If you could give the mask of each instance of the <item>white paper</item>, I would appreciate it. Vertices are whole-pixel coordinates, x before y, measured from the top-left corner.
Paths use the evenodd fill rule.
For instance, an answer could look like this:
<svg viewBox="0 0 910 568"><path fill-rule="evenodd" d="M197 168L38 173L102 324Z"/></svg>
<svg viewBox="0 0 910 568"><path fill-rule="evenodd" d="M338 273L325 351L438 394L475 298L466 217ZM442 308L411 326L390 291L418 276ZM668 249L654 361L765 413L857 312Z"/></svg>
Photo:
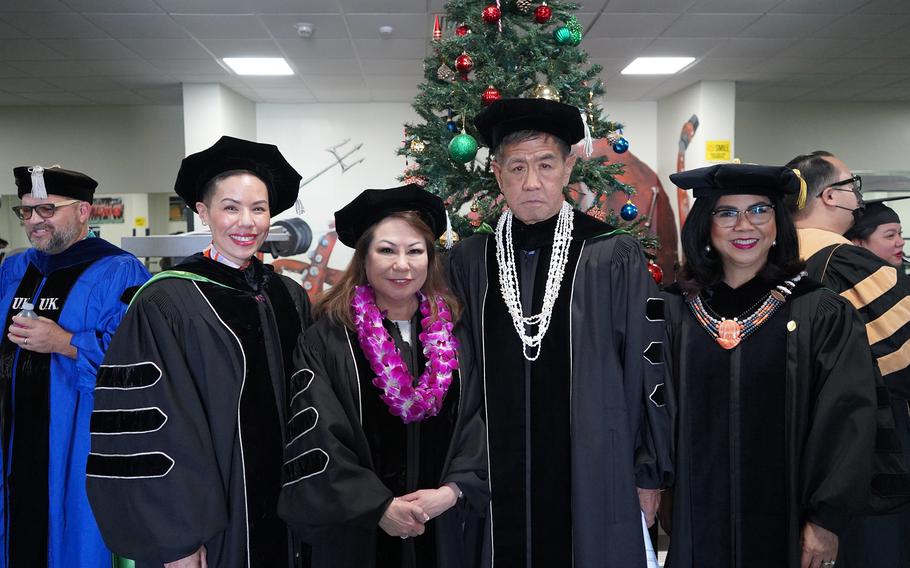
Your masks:
<svg viewBox="0 0 910 568"><path fill-rule="evenodd" d="M642 512L641 518L647 564L647 568L660 568L654 548L650 538L647 525L644 514Z"/></svg>

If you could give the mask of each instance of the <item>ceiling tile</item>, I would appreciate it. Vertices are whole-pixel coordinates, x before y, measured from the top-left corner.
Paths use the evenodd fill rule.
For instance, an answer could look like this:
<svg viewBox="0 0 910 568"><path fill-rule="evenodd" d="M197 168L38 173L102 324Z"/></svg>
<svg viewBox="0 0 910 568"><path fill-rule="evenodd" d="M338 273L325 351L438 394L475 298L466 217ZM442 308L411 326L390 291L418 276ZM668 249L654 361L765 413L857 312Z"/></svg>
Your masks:
<svg viewBox="0 0 910 568"><path fill-rule="evenodd" d="M101 76L77 77L64 77L47 77L45 81L61 89L68 91L99 90L113 90L122 89L122 85L109 77Z"/></svg>
<svg viewBox="0 0 910 568"><path fill-rule="evenodd" d="M896 59L888 60L888 62L874 70L878 73L891 74L906 74L910 68L910 58L903 58L901 59Z"/></svg>
<svg viewBox="0 0 910 568"><path fill-rule="evenodd" d="M8 39L6 40L0 40L0 60L13 61L39 61L46 60L61 59L63 56L46 46L36 40L30 39Z"/></svg>
<svg viewBox="0 0 910 568"><path fill-rule="evenodd" d="M147 98L156 103L173 104L178 104L182 103L182 88L180 85L171 87L162 87L143 89L136 89L136 92L142 96Z"/></svg>
<svg viewBox="0 0 910 568"><path fill-rule="evenodd" d="M770 11L778 13L789 13L793 14L806 13L843 14L852 12L869 0L784 0L776 6Z"/></svg>
<svg viewBox="0 0 910 568"><path fill-rule="evenodd" d="M752 67L749 71L760 72L769 72L794 73L817 72L816 61L812 59L775 57L766 59Z"/></svg>
<svg viewBox="0 0 910 568"><path fill-rule="evenodd" d="M695 0L610 0L606 8L606 12L647 12L651 13L655 12L660 13L683 12L692 5Z"/></svg>
<svg viewBox="0 0 910 568"><path fill-rule="evenodd" d="M840 16L831 14L767 14L739 33L739 37L784 38L804 38L837 20Z"/></svg>
<svg viewBox="0 0 910 568"><path fill-rule="evenodd" d="M750 96L752 100L771 101L787 101L796 99L816 90L812 87L788 86L772 86L759 91Z"/></svg>
<svg viewBox="0 0 910 568"><path fill-rule="evenodd" d="M25 38L29 36L27 34L7 24L0 20L0 39L10 39Z"/></svg>
<svg viewBox="0 0 910 568"><path fill-rule="evenodd" d="M679 16L675 14L612 14L604 13L587 33L585 42L592 38L631 38L636 37L640 38L657 37L673 23Z"/></svg>
<svg viewBox="0 0 910 568"><path fill-rule="evenodd" d="M287 55L293 59L308 59L313 58L336 59L350 59L355 57L354 49L352 43L349 39L310 39L304 40L279 40L279 44L281 48Z"/></svg>
<svg viewBox="0 0 910 568"><path fill-rule="evenodd" d="M92 67L98 70L101 75L149 75L158 73L160 71L146 61L139 59L126 61L120 60L100 60L92 61Z"/></svg>
<svg viewBox="0 0 910 568"><path fill-rule="evenodd" d="M910 57L910 42L905 38L888 38L884 39L873 40L859 45L848 53L848 56L862 58L903 58Z"/></svg>
<svg viewBox="0 0 910 568"><path fill-rule="evenodd" d="M688 8L688 13L742 13L763 14L781 2L781 0L738 0L734 1L728 0L698 0Z"/></svg>
<svg viewBox="0 0 910 568"><path fill-rule="evenodd" d="M417 85L424 82L424 77L420 75L373 75L364 77L368 89L412 89L416 90Z"/></svg>
<svg viewBox="0 0 910 568"><path fill-rule="evenodd" d="M4 63L0 63L0 78L9 77L17 77L21 75L22 71L8 64Z"/></svg>
<svg viewBox="0 0 910 568"><path fill-rule="evenodd" d="M111 78L120 85L129 89L138 89L158 87L174 84L175 79L165 74L145 75L140 75L120 75Z"/></svg>
<svg viewBox="0 0 910 568"><path fill-rule="evenodd" d="M305 78L306 84L314 93L318 90L343 90L347 89L354 90L363 90L366 86L362 75L336 76L323 75L321 76L311 76Z"/></svg>
<svg viewBox="0 0 910 568"><path fill-rule="evenodd" d="M256 11L263 14L270 13L275 13L294 14L298 13L321 14L335 14L340 13L339 3L335 0L306 0L304 3L299 0L256 0Z"/></svg>
<svg viewBox="0 0 910 568"><path fill-rule="evenodd" d="M295 39L306 42L307 38L299 38L295 24L300 23L309 23L313 25L313 34L310 39L316 40L330 38L349 38L344 18L338 14L301 14L279 15L264 14L259 17L275 39Z"/></svg>
<svg viewBox="0 0 910 568"><path fill-rule="evenodd" d="M831 72L865 73L870 71L876 73L892 73L881 68L891 60L868 58L832 58L824 61L816 61L812 68L812 72L826 73ZM906 67L903 72L910 73L910 67Z"/></svg>
<svg viewBox="0 0 910 568"><path fill-rule="evenodd" d="M752 14L687 14L682 16L660 35L664 37L680 37L684 38L695 37L736 37L740 31L759 19L760 16Z"/></svg>
<svg viewBox="0 0 910 568"><path fill-rule="evenodd" d="M600 65L603 69L600 75L609 76L619 72L629 63L629 59L613 58L598 58L594 59L590 59L588 63Z"/></svg>
<svg viewBox="0 0 910 568"><path fill-rule="evenodd" d="M407 75L422 74L424 71L424 60L420 59L373 59L362 63L363 75L380 75L384 74L395 75Z"/></svg>
<svg viewBox="0 0 910 568"><path fill-rule="evenodd" d="M369 91L365 89L320 89L313 89L315 101L327 103L342 103L369 102L371 99Z"/></svg>
<svg viewBox="0 0 910 568"><path fill-rule="evenodd" d="M284 57L274 40L253 39L241 40L227 40L206 40L202 41L203 45L219 58L230 57Z"/></svg>
<svg viewBox="0 0 910 568"><path fill-rule="evenodd" d="M106 37L105 33L81 15L71 13L67 14L49 13L11 13L3 16L3 20L9 24L27 33L30 37L42 39L47 38L101 38Z"/></svg>
<svg viewBox="0 0 910 568"><path fill-rule="evenodd" d="M173 15L173 19L195 38L204 40L209 39L269 39L270 35L267 29L260 21L256 15L209 15Z"/></svg>
<svg viewBox="0 0 910 568"><path fill-rule="evenodd" d="M421 58L426 54L428 48L427 44L424 40L416 39L379 39L375 40L365 39L354 40L355 47L361 59L387 58L398 59Z"/></svg>
<svg viewBox="0 0 910 568"><path fill-rule="evenodd" d="M156 4L154 0L66 0L68 5L75 11L85 13L106 13L117 14L136 13L153 14L162 12L161 8Z"/></svg>
<svg viewBox="0 0 910 568"><path fill-rule="evenodd" d="M115 39L50 39L42 41L43 43L68 58L88 60L119 59L136 59L137 55Z"/></svg>
<svg viewBox="0 0 910 568"><path fill-rule="evenodd" d="M844 16L815 33L815 37L834 38L862 38L875 39L896 29L910 24L910 15L905 16L871 15L852 14Z"/></svg>
<svg viewBox="0 0 910 568"><path fill-rule="evenodd" d="M781 52L794 42L793 40L785 39L732 38L719 45L710 52L710 56L725 57L771 57Z"/></svg>
<svg viewBox="0 0 910 568"><path fill-rule="evenodd" d="M653 40L649 38L596 38L586 37L584 40L584 46L590 58L628 58L631 62L631 59L640 55L643 50L651 44Z"/></svg>
<svg viewBox="0 0 910 568"><path fill-rule="evenodd" d="M345 13L351 14L356 13L369 13L376 14L399 13L418 13L426 11L426 0L340 0L340 3Z"/></svg>
<svg viewBox="0 0 910 568"><path fill-rule="evenodd" d="M193 60L149 60L148 62L157 69L165 73L182 74L194 74L225 75L230 73L211 57L207 59Z"/></svg>
<svg viewBox="0 0 910 568"><path fill-rule="evenodd" d="M690 78L679 77L668 80L648 91L647 96L648 99L658 100L667 96L671 95L696 83L699 80Z"/></svg>
<svg viewBox="0 0 910 568"><path fill-rule="evenodd" d="M68 6L58 0L4 0L0 5L0 13L27 12L54 12L63 13L72 11Z"/></svg>
<svg viewBox="0 0 910 568"><path fill-rule="evenodd" d="M302 76L313 75L351 75L361 73L360 63L355 59L331 59L309 58L291 59L291 66L298 71Z"/></svg>
<svg viewBox="0 0 910 568"><path fill-rule="evenodd" d="M79 91L79 95L97 104L124 105L147 105L150 101L146 98L133 91L125 90L106 90L102 91Z"/></svg>
<svg viewBox="0 0 910 568"><path fill-rule="evenodd" d="M719 74L738 71L746 71L752 69L761 62L766 60L758 58L735 58L713 57L707 57L695 63L686 73L711 74Z"/></svg>
<svg viewBox="0 0 910 568"><path fill-rule="evenodd" d="M255 0L156 0L159 6L169 13L174 14L224 14L241 13L250 14L254 12Z"/></svg>
<svg viewBox="0 0 910 568"><path fill-rule="evenodd" d="M187 38L188 34L168 16L152 14L153 15L91 15L85 16L98 26L106 31L114 38L137 38L174 39Z"/></svg>
<svg viewBox="0 0 910 568"><path fill-rule="evenodd" d="M722 39L712 38L682 38L658 37L639 54L642 56L680 56L701 57L710 51L723 41Z"/></svg>
<svg viewBox="0 0 910 568"><path fill-rule="evenodd" d="M853 49L859 44L867 42L863 40L826 39L814 38L807 38L792 44L779 52L778 56L789 57L803 57L824 59L828 57L836 57L845 54Z"/></svg>
<svg viewBox="0 0 910 568"><path fill-rule="evenodd" d="M265 88L263 89L257 89L253 91L257 96L261 102L270 103L307 103L316 101L314 96L310 91L303 89L278 89Z"/></svg>
<svg viewBox="0 0 910 568"><path fill-rule="evenodd" d="M44 80L30 77L22 77L18 78L6 78L0 79L0 90L11 93L25 93L32 92L34 93L59 91L59 88Z"/></svg>
<svg viewBox="0 0 910 568"><path fill-rule="evenodd" d="M871 102L882 101L905 100L907 96L908 91L906 87L897 88L893 87L888 87L877 89L865 90L853 97L852 100L857 101L867 101Z"/></svg>
<svg viewBox="0 0 910 568"><path fill-rule="evenodd" d="M432 24L427 25L427 13L419 14L385 14L381 15L353 14L347 16L346 20L350 28L351 37L355 39L383 39L378 30L382 26L391 26L393 31L389 39L419 39L425 42L432 30Z"/></svg>
<svg viewBox="0 0 910 568"><path fill-rule="evenodd" d="M36 105L37 103L13 94L0 93L0 106L13 106L32 105Z"/></svg>
<svg viewBox="0 0 910 568"><path fill-rule="evenodd" d="M307 83L299 76L294 76L264 76L260 77L252 76L247 76L240 78L245 86L256 91L260 88L306 88Z"/></svg>
<svg viewBox="0 0 910 568"><path fill-rule="evenodd" d="M58 90L57 92L23 93L21 97L46 105L84 105L91 104L89 100L73 93L61 92Z"/></svg>
<svg viewBox="0 0 910 568"><path fill-rule="evenodd" d="M858 13L871 14L884 14L888 15L895 14L910 14L910 3L905 0L872 0L857 10Z"/></svg>
<svg viewBox="0 0 910 568"><path fill-rule="evenodd" d="M196 40L190 39L124 39L120 40L125 46L145 59L188 59L186 60L211 58L210 54Z"/></svg>
<svg viewBox="0 0 910 568"><path fill-rule="evenodd" d="M88 61L57 60L50 61L11 62L10 66L19 69L24 75L38 77L67 76L90 76L99 74L99 70L92 62Z"/></svg>
<svg viewBox="0 0 910 568"><path fill-rule="evenodd" d="M195 73L191 74L171 74L172 80L166 84L171 85L178 83L216 83L225 85L231 87L241 87L245 86L240 77L224 74L202 74Z"/></svg>

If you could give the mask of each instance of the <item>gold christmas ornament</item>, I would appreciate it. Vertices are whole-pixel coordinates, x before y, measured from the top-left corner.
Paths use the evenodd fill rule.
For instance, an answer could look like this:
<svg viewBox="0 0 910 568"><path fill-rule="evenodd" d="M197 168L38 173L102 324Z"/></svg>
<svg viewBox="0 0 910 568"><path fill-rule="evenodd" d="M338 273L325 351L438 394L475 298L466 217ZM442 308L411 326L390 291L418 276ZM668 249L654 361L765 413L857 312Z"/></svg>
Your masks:
<svg viewBox="0 0 910 568"><path fill-rule="evenodd" d="M560 95L551 85L537 84L531 93L533 98L544 99L559 102L560 100Z"/></svg>
<svg viewBox="0 0 910 568"><path fill-rule="evenodd" d="M421 154L426 148L426 144L419 138L415 137L410 143L410 149L413 153L417 154Z"/></svg>
<svg viewBox="0 0 910 568"><path fill-rule="evenodd" d="M438 240L439 244L443 247L447 246L446 232L443 233ZM459 242L460 238L458 234L453 230L452 233L452 244Z"/></svg>
<svg viewBox="0 0 910 568"><path fill-rule="evenodd" d="M518 10L523 13L528 13L532 6L532 0L516 0L515 5Z"/></svg>
<svg viewBox="0 0 910 568"><path fill-rule="evenodd" d="M478 202L475 198L471 203L470 210L471 212L475 212L475 213L479 211L479 206Z"/></svg>

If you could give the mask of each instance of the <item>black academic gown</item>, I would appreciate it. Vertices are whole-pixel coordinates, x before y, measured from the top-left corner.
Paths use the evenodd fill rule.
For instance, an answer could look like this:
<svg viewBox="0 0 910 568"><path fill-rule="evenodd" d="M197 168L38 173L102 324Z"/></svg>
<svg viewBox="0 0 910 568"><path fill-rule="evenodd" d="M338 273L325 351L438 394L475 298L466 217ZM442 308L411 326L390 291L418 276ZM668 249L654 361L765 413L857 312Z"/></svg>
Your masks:
<svg viewBox="0 0 910 568"><path fill-rule="evenodd" d="M288 403L287 370L299 334L309 323L309 301L300 286L254 259L245 270L234 269L197 254L175 268L209 281L169 278L153 282L136 297L112 341L98 377L91 428L92 448L87 468L89 498L106 542L114 552L137 561L137 568L156 566L190 555L204 544L207 550L209 566L270 568L291 565L292 553L287 528L276 514Z"/></svg>
<svg viewBox="0 0 910 568"><path fill-rule="evenodd" d="M462 364L455 373L439 415L407 425L391 414L371 380L375 375L361 350L356 334L324 317L305 333L294 359L291 416L279 512L310 546L304 565L315 568L356 567L457 568L475 566L480 543L482 518L489 500L484 433L479 392L469 383L470 369ZM434 489L448 482L456 482L464 495L455 506L426 524L426 533L416 538L389 537L377 524L392 498L421 489ZM395 324L385 323L413 377L422 373L425 362L418 339L420 318L418 313L412 320L412 346L403 342Z"/></svg>
<svg viewBox="0 0 910 568"><path fill-rule="evenodd" d="M678 404L676 482L672 495L673 509L668 567L676 568L797 568L800 564L800 534L806 520L840 534L851 516L863 510L869 497L877 405L875 375L861 320L846 300L808 280L800 281L790 299L763 325L733 350L723 350L698 322L675 285L665 293L671 326L672 362ZM773 284L756 278L734 291L722 282L706 290L702 297L716 314L727 317L738 316L762 301Z"/></svg>
<svg viewBox="0 0 910 568"><path fill-rule="evenodd" d="M567 265L549 329L536 362L527 362L500 291L493 235L474 235L456 246L450 254L450 274L453 288L466 305L465 324L469 330L484 390L484 410L488 431L492 501L485 537L484 566L508 567L574 566L578 568L642 568L646 563L637 488L661 488L672 481L668 369L664 362L665 338L663 303L646 268L646 260L638 242L577 211ZM524 313L540 312L552 246L555 218L528 227L515 219L513 228Z"/></svg>
<svg viewBox="0 0 910 568"><path fill-rule="evenodd" d="M910 566L910 511L906 508L910 497L910 478L906 473L910 468L910 343L910 281L895 268L868 250L848 243L838 235L824 231L800 229L800 251L805 257L810 275L850 301L858 311L866 327L868 339L890 397L892 416L880 417L880 432L876 439L876 456L872 515L855 520L845 533L841 543L841 568L905 568Z"/></svg>

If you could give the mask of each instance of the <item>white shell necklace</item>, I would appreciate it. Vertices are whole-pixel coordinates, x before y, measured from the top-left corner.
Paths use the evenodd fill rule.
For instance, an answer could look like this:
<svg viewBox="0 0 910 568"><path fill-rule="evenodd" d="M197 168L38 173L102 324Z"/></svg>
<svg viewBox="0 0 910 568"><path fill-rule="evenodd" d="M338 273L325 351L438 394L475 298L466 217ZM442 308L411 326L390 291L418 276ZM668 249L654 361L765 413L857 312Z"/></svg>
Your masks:
<svg viewBox="0 0 910 568"><path fill-rule="evenodd" d="M527 361L536 361L540 354L541 343L550 325L553 308L558 296L568 259L574 223L573 209L567 202L563 202L557 218L541 313L525 317L522 310L518 272L516 266L512 232L513 213L508 211L500 217L495 233L496 245L496 257L499 268L499 280L501 292L515 329L523 345L523 354ZM537 327L537 333L530 335L526 332L526 327Z"/></svg>

